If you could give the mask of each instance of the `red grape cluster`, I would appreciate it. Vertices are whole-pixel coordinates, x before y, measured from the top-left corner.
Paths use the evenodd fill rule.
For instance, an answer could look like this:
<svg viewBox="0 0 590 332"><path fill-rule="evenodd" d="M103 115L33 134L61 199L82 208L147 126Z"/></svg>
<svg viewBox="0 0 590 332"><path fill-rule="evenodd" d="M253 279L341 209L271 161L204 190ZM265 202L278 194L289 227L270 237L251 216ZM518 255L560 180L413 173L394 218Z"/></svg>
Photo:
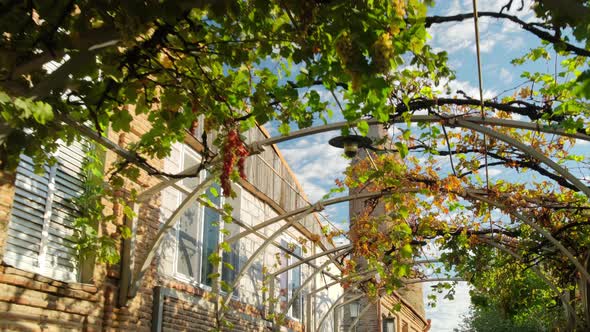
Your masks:
<svg viewBox="0 0 590 332"><path fill-rule="evenodd" d="M232 128L228 133L223 150L223 168L221 176L221 184L224 196L228 197L231 193L231 181L230 179L231 175L237 160L237 165L240 177L246 180L245 167L245 161L249 154L249 152L246 148L237 130Z"/></svg>
<svg viewBox="0 0 590 332"><path fill-rule="evenodd" d="M191 122L191 126L189 130L192 135L195 136L197 132L198 127L198 123L199 124L197 119L199 110L198 109L196 102L193 102L191 110L193 114L194 114L196 118Z"/></svg>

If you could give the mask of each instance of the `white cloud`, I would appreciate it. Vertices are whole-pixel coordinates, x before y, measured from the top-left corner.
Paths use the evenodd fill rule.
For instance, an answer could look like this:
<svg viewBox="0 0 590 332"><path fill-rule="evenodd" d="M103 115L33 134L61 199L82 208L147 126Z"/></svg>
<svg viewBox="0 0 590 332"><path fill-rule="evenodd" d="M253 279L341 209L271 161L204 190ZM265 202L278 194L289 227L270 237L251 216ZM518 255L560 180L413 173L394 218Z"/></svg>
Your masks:
<svg viewBox="0 0 590 332"><path fill-rule="evenodd" d="M441 24L434 25L429 29L429 33L432 37L433 42L432 43L435 48L440 48L445 50L449 53L454 53L464 49L473 44L474 40L473 23L468 21L465 21L457 23Z"/></svg>
<svg viewBox="0 0 590 332"><path fill-rule="evenodd" d="M300 139L292 143L281 146L281 151L285 157L288 163L295 173L305 192L312 202L316 201L322 198L329 190L335 186L335 179L343 178L343 172L350 162L342 156L342 150L333 147L328 144L329 139L337 135L337 132L328 132Z"/></svg>
<svg viewBox="0 0 590 332"><path fill-rule="evenodd" d="M499 77L503 83L512 83L513 81L513 76L511 72L504 68L501 68L499 73Z"/></svg>
<svg viewBox="0 0 590 332"><path fill-rule="evenodd" d="M455 95L458 90L463 91L468 97L479 99L479 88L471 84L470 82L456 80L449 83L451 91L451 95ZM489 99L497 95L497 92L493 90L489 90L484 88L483 95L484 99Z"/></svg>
<svg viewBox="0 0 590 332"><path fill-rule="evenodd" d="M472 0L454 0L449 2L449 4L445 12L445 15L451 15L459 13L465 13L473 11L473 4ZM507 2L506 0L486 0L484 1L478 1L478 11L481 12L488 11L499 12L500 10ZM504 13L508 13L512 15L516 15L524 17L528 17L532 12L530 6L525 6L522 11L518 11L520 5L520 1L514 1L510 11L504 11Z"/></svg>
<svg viewBox="0 0 590 332"><path fill-rule="evenodd" d="M480 49L482 54L493 52L500 44L504 50L515 50L522 46L524 39L520 36L522 29L519 25L507 19L499 19L485 16L479 18ZM450 54L459 53L467 49L474 53L476 49L474 23L472 19L468 19L463 21L450 23L435 24L430 27L428 31L432 38L432 45L435 50L445 50ZM472 0L456 0L448 3L448 6L442 9L442 15L447 16L463 13L472 13L473 9ZM498 12L506 4L506 0L489 0L478 3L478 9L481 13L485 11ZM533 18L534 13L530 7L526 7L521 11L517 11L521 4L514 4L510 11L504 11L504 13L517 16L524 21L529 21Z"/></svg>
<svg viewBox="0 0 590 332"><path fill-rule="evenodd" d="M426 315L432 322L431 331L444 332L452 332L454 328L459 327L464 316L469 313L470 301L469 290L470 286L465 282L460 282L455 288L456 293L455 294L454 300L443 299L440 293L439 296L436 307L428 309ZM433 293L432 289L429 286L435 283L424 283L424 300L426 304L428 300L427 296Z"/></svg>
<svg viewBox="0 0 590 332"><path fill-rule="evenodd" d="M498 42L499 42L500 38L486 38L487 39L480 40L480 52L483 53L490 53ZM476 47L474 46L473 45L472 50L472 51L476 51ZM488 34L487 37L491 36L492 35Z"/></svg>
<svg viewBox="0 0 590 332"><path fill-rule="evenodd" d="M488 170L488 174L490 177L494 177L499 175L503 173L503 170L498 168L489 168Z"/></svg>

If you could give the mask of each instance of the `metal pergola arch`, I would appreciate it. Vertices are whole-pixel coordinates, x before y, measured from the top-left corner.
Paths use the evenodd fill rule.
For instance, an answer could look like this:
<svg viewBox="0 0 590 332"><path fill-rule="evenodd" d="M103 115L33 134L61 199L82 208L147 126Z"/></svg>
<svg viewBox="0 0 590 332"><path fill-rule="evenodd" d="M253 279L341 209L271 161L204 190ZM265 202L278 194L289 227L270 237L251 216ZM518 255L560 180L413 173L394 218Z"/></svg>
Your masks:
<svg viewBox="0 0 590 332"><path fill-rule="evenodd" d="M373 304L371 301L368 301L367 305L360 311L358 315L352 323L350 327L348 328L348 332L352 332L362 317L366 314Z"/></svg>
<svg viewBox="0 0 590 332"><path fill-rule="evenodd" d="M285 317L287 313L293 304L295 300L299 295L303 289L307 286L307 284L314 280L316 276L320 273L327 267L333 263L332 260L327 260L308 277L304 281L294 292L288 302L286 306L281 313L281 317ZM269 293L274 297L275 291L275 280L276 276L284 272L290 270L286 268L282 269L273 273L268 276L270 284L269 289ZM353 245L346 245L341 247L336 250L331 250L331 252L342 251L334 256L334 259L345 255L349 253ZM275 305L273 304L274 298L270 298L269 304L269 314L274 314ZM273 330L277 330L277 325L273 323ZM296 264L300 265L304 262L298 262ZM316 255L313 259L321 257ZM307 259L312 259L312 257L308 257ZM322 253L322 256L326 255ZM338 280L334 281L338 283Z"/></svg>
<svg viewBox="0 0 590 332"><path fill-rule="evenodd" d="M532 227L557 246L568 258L579 269L582 274L587 273L577 259L558 241L549 233L540 228L526 217L516 212L509 212L513 215L526 224ZM249 259L250 264L247 263L241 270L233 284L231 289L235 289L239 282L239 278L243 275L244 271L249 268L251 264L266 247L266 246L259 248ZM501 208L504 206L500 203L488 198L479 196L474 193L470 193L468 194L475 197L479 200L484 201L491 205ZM283 231L287 229L293 224L287 223L276 231L271 238L280 235ZM300 264L295 264L293 265L282 269L272 274L272 276L286 271ZM227 303L231 297L231 292L223 299L223 303ZM425 282L425 280L420 279L418 280L409 281L412 283ZM283 314L287 312L291 304L292 306L292 301L290 301L287 307L283 312ZM348 200L358 199L358 197L348 197ZM222 311L219 319L223 318L224 311ZM382 193L378 193L376 197L384 195ZM460 281L457 279L450 279L449 281ZM300 291L304 285L297 290ZM416 191L410 189L409 192ZM505 206L502 210L506 210ZM318 257L310 257L314 259ZM270 282L274 282L273 278Z"/></svg>
<svg viewBox="0 0 590 332"><path fill-rule="evenodd" d="M311 213L322 210L327 206L353 200L380 197L387 194L393 194L393 192L377 192L375 193L367 193L355 194L331 199L323 201L321 200L317 202L310 207L297 209L287 213L268 220L258 225L258 227L253 227L252 231L261 229L284 220L291 217L291 220L287 222L271 234L265 242L257 248L255 252L250 256L245 264L241 267L230 288L233 290L239 285L240 280L255 261L259 255L263 253L268 246L270 241L275 239L291 227L302 218ZM244 231L233 237L226 240L227 243L231 243L244 236L251 234L251 231ZM230 301L233 291L229 291L222 300L222 304L226 305ZM420 189L408 188L402 192L418 192ZM223 310L219 313L218 321L222 319L225 314ZM219 285L214 289L219 290ZM215 284L219 284L218 280Z"/></svg>
<svg viewBox="0 0 590 332"><path fill-rule="evenodd" d="M341 303L338 303L343 300L345 296L349 294L350 293L345 291L342 294L339 298L337 298L324 314L319 321L318 325L314 331L319 332L323 324L329 315L338 307L344 306L348 304L358 300L366 296L365 294L361 294L353 297Z"/></svg>
<svg viewBox="0 0 590 332"><path fill-rule="evenodd" d="M564 297L564 293L559 291L555 283L548 279L542 271L536 266L531 266L530 268L543 282L549 286L554 293L562 299L563 304L568 312L568 316L572 314L572 312L575 317L575 311L569 302ZM487 237L479 237L482 242L486 244L496 248L508 254L513 257L518 261L524 261L523 257L519 255L519 254L508 248Z"/></svg>
<svg viewBox="0 0 590 332"><path fill-rule="evenodd" d="M570 137L590 142L590 136L579 133L568 133L561 129L550 126L545 126L521 121L472 117L449 118L430 115L415 115L410 118L410 122L437 122L451 126L467 128L496 138L514 146L525 153L539 160L572 183L578 189L583 192L586 196L590 196L590 189L584 185L574 176L566 170L538 151L519 142L508 136L486 127L485 125L501 126L542 132ZM252 143L255 152L263 146L273 144L300 137L338 129L348 124L345 122L295 131L286 136L273 137L257 142ZM134 296L146 268L154 257L163 237L163 232L159 232L146 257L143 261L142 267L131 280L131 287L127 293L126 299ZM144 201L168 186L173 185L180 179L170 179L162 177L165 181L139 194L140 201ZM570 252L568 258L584 276L585 280L590 281L590 275ZM565 249L558 240L553 241L548 239L561 250ZM171 218L166 223L168 229L173 226L176 221ZM193 169L188 169L178 174L185 175L195 171L197 166ZM405 122L406 120L395 118L390 122ZM260 228L248 230L248 234L255 233ZM377 124L376 120L368 120L369 124ZM184 211L176 210L174 215L179 215ZM199 190L205 190L204 185ZM538 227L537 231L544 231ZM180 206L185 206L184 201ZM519 218L524 222L525 218ZM207 179L212 181L212 177ZM552 235L545 231L550 236Z"/></svg>

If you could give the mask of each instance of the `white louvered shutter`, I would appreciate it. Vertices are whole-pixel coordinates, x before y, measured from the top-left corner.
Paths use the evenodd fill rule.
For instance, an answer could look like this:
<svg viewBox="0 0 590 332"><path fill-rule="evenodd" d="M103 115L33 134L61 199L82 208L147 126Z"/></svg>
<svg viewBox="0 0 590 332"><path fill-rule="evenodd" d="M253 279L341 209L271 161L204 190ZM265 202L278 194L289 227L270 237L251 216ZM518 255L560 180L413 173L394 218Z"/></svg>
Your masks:
<svg viewBox="0 0 590 332"><path fill-rule="evenodd" d="M82 172L82 165L84 158L84 147L79 143L75 143L70 146L61 145L56 156L58 161L53 167L45 167L45 174L39 175L34 173L32 160L28 156L23 156L17 170L14 199L8 231L7 242L4 255L4 261L10 265L56 279L70 282L79 280L78 255L75 249L75 244L72 238L74 233L72 223L78 212L71 200L83 193L84 176Z"/></svg>

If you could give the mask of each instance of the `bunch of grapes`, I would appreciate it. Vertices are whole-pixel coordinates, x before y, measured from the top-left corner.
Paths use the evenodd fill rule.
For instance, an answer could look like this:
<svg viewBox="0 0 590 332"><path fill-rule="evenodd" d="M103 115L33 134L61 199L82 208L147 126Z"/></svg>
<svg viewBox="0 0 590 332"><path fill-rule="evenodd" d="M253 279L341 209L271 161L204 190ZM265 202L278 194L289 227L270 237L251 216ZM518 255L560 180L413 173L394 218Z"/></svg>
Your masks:
<svg viewBox="0 0 590 332"><path fill-rule="evenodd" d="M195 117L195 118L191 123L191 127L190 125L189 131L193 136L196 135L196 132L198 128L198 124L199 124L197 119L199 110L198 109L196 102L195 101L192 105L192 106L191 110Z"/></svg>
<svg viewBox="0 0 590 332"><path fill-rule="evenodd" d="M356 91L360 90L362 73L358 68L365 61L361 51L353 42L351 35L345 32L340 35L340 37L336 40L335 47L336 52L343 66L348 74L351 75L352 81L352 89Z"/></svg>
<svg viewBox="0 0 590 332"><path fill-rule="evenodd" d="M239 175L242 179L246 179L245 168L245 161L249 154L249 153L237 130L238 129L230 129L228 133L223 149L223 167L221 177L221 184L224 196L229 197L231 194L231 175L237 160L237 164Z"/></svg>
<svg viewBox="0 0 590 332"><path fill-rule="evenodd" d="M373 45L373 55L372 59L377 71L384 74L388 73L391 68L391 64L390 59L394 56L393 45L390 32L386 32L381 34L377 40Z"/></svg>
<svg viewBox="0 0 590 332"><path fill-rule="evenodd" d="M354 49L351 36L345 32L340 35L335 44L335 49L344 67L350 67L353 59Z"/></svg>
<svg viewBox="0 0 590 332"><path fill-rule="evenodd" d="M407 4L405 0L393 0L392 3L393 7L395 8L396 16L402 18L405 16L406 12Z"/></svg>

